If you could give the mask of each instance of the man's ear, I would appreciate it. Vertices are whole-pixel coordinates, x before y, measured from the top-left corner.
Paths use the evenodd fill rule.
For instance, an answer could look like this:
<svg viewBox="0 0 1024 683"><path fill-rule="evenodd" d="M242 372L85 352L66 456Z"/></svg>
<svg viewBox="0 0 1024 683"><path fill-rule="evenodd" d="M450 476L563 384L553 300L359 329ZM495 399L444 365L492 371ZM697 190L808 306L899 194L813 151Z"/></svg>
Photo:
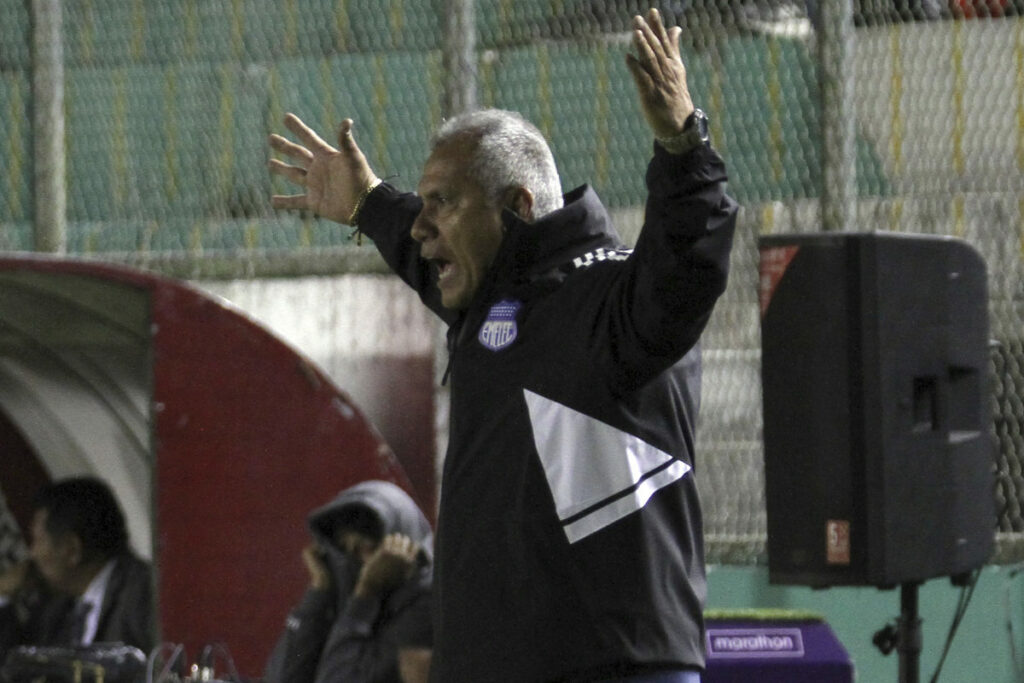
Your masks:
<svg viewBox="0 0 1024 683"><path fill-rule="evenodd" d="M512 190L511 200L506 205L522 219L528 222L533 220L533 214L534 198L532 192L527 188L523 187L519 187Z"/></svg>

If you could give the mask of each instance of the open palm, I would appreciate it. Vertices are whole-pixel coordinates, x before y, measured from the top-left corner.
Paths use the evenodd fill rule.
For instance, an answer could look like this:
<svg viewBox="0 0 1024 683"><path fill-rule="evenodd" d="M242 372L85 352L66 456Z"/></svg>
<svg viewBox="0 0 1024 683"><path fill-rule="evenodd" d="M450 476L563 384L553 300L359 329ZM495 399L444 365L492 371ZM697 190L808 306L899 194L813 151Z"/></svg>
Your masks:
<svg viewBox="0 0 1024 683"><path fill-rule="evenodd" d="M322 217L341 223L349 223L360 194L377 179L352 136L352 119L343 120L339 133L339 148L332 147L293 114L287 114L284 120L285 127L294 134L302 144L296 144L279 135L273 134L269 137L270 146L276 151L288 157L293 163L289 164L273 158L269 164L271 172L282 176L306 189L305 194L283 195L272 195L272 204L275 208L310 210Z"/></svg>

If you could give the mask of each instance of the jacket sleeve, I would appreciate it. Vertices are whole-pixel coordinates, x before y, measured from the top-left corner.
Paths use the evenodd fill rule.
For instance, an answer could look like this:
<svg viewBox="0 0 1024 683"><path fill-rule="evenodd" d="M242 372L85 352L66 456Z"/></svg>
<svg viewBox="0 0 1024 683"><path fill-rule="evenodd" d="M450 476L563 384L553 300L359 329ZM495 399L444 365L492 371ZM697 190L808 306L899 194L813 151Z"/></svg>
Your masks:
<svg viewBox="0 0 1024 683"><path fill-rule="evenodd" d="M352 597L334 624L323 651L315 679L315 683L332 683L336 681L351 683L368 683L385 680L398 680L398 651L408 647L431 647L432 641L429 592L413 581L400 588L385 599Z"/></svg>
<svg viewBox="0 0 1024 683"><path fill-rule="evenodd" d="M335 599L332 591L308 589L300 602L287 617L284 631L278 640L269 658L264 676L267 683L308 683L314 680L324 645L330 632L333 616Z"/></svg>
<svg viewBox="0 0 1024 683"><path fill-rule="evenodd" d="M9 601L0 607L0 665L6 659L6 655L9 650L21 644L24 640L23 632L24 630L24 625L18 617L15 605Z"/></svg>
<svg viewBox="0 0 1024 683"><path fill-rule="evenodd" d="M657 144L646 175L648 191L644 224L632 256L625 262L611 294L606 322L611 343L605 345L605 359L615 384L629 388L640 385L673 364L697 344L716 301L726 287L737 205L726 193L726 175L723 160L708 146L701 146L683 155L671 155Z"/></svg>
<svg viewBox="0 0 1024 683"><path fill-rule="evenodd" d="M347 681L353 683L368 683L374 679L374 674L378 666L379 644L374 637L374 623L379 613L380 603L377 599L352 597L332 626L321 656L315 679L315 683L329 683L335 681Z"/></svg>
<svg viewBox="0 0 1024 683"><path fill-rule="evenodd" d="M118 560L107 588L94 642L121 642L139 648L148 655L155 644L151 567L148 563L132 555L126 555Z"/></svg>
<svg viewBox="0 0 1024 683"><path fill-rule="evenodd" d="M359 231L371 238L391 270L416 291L425 305L450 325L457 316L441 306L440 293L435 284L436 279L428 263L420 258L419 244L412 238L410 232L412 225L422 206L422 201L417 195L410 193L401 193L388 183L382 183L369 194L361 210L359 217Z"/></svg>

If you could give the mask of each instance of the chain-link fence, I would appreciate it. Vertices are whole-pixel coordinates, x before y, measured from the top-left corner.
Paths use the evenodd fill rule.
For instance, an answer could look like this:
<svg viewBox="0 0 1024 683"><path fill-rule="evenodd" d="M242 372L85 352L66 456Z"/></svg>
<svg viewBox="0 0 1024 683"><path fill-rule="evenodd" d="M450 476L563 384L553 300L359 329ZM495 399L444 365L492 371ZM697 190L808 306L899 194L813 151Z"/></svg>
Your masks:
<svg viewBox="0 0 1024 683"><path fill-rule="evenodd" d="M321 272L373 267L351 247L348 228L269 210L270 193L290 190L266 174L266 135L292 110L319 131L329 132L346 116L355 118L357 136L377 172L405 188L415 188L430 131L439 123L455 85L481 104L521 110L550 137L566 188L589 181L609 205L626 235L636 235L644 195L643 171L652 146L624 62L631 16L647 5L636 0L80 0L63 2L60 25L66 172L52 185L40 184L34 127L39 128L38 98L54 85L39 67L40 12L58 0L0 0L0 249L29 250L37 243L33 217L66 190L64 240L69 253L140 262L186 276ZM722 562L763 561L765 531L762 468L756 237L766 233L819 231L826 225L830 180L838 175L853 191L843 229L944 233L965 238L985 256L990 272L993 352L992 373L1001 562L1024 557L1024 437L1024 284L1024 28L1020 0L855 0L852 8L837 0L677 0L656 3L670 20L683 26L683 52L694 97L712 118L713 142L729 163L732 193L742 205L732 281L705 339L706 377L700 456L710 560ZM830 133L850 134L838 163L825 148ZM458 54L470 56L470 67L452 67ZM837 82L846 97L831 98Z"/></svg>

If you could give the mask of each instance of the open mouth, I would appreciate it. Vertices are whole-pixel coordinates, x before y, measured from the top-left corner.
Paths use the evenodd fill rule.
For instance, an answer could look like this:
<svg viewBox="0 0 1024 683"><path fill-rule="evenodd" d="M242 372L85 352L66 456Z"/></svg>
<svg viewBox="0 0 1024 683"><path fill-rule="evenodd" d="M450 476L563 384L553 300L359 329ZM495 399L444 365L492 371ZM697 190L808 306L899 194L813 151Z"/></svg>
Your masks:
<svg viewBox="0 0 1024 683"><path fill-rule="evenodd" d="M432 259L432 264L436 269L438 277L438 284L440 285L449 278L454 270L454 264L449 261L438 258L436 259Z"/></svg>

